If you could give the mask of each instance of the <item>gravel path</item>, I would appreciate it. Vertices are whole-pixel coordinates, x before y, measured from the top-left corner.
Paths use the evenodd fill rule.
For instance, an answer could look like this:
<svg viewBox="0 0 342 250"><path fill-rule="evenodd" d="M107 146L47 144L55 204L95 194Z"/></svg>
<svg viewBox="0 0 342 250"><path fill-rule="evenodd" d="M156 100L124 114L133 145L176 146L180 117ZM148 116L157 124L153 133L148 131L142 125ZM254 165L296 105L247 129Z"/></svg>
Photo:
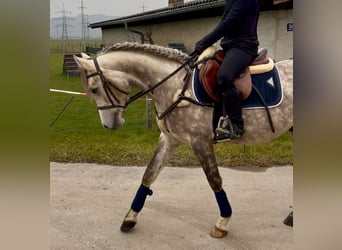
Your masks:
<svg viewBox="0 0 342 250"><path fill-rule="evenodd" d="M50 223L51 249L75 250L80 249L193 249L219 249L242 250L246 249L257 250L271 249L286 250L293 248L293 228L284 225L283 221L290 212L293 199L293 166L288 166L267 168L220 168L223 183L233 209L233 216L230 222L230 231L225 239L212 239L208 233L217 220L219 213L214 196L201 168L176 168L166 167L152 187L154 194L148 197L144 208L138 218L138 222L134 230L129 233L122 233L119 229L123 218L131 204L134 195L140 183L145 167L124 167L90 164L65 164L51 162L50 167Z"/></svg>

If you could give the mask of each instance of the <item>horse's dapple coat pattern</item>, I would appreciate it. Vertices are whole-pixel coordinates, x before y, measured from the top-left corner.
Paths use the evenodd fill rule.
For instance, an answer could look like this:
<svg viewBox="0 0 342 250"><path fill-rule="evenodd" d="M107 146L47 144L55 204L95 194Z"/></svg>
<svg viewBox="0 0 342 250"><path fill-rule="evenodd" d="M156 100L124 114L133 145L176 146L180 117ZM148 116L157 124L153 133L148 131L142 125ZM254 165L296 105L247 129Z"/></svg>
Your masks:
<svg viewBox="0 0 342 250"><path fill-rule="evenodd" d="M222 179L220 175L214 151L213 138L214 137L212 124L213 108L190 104L176 108L162 119L157 121L161 133L157 147L152 158L145 171L140 188L133 203L133 208L127 213L120 229L125 232L129 231L136 225L138 213L144 204L146 195L150 194L149 189L180 143L189 144L197 157L204 171L210 186L216 195L221 215L226 216L231 215L231 208L222 186ZM101 77L106 80L107 88L111 88L112 93L116 95L115 102L124 105L128 98L127 94L117 90L121 89L128 93L132 85L143 91L147 90L152 86L170 74L189 58L189 56L177 50L153 45L142 45L134 43L114 44L97 55L97 61L101 69ZM251 110L243 110L246 132L243 139L230 142L235 143L257 143L269 141L287 131L292 127L293 119L293 95L292 76L293 72L291 60L276 63L283 86L283 102L278 106L270 110L275 128L275 134L271 131L265 110L261 109ZM157 115L163 113L172 103L177 92L185 86L184 77L190 73L190 67L185 67L147 95L154 100ZM87 74L94 75L86 79L86 90L94 99L98 106L105 106L110 104L108 95L104 89L104 84L94 67L94 60L75 57L76 62ZM111 129L116 129L123 125L123 107L114 107L109 109L99 110L101 121L104 127ZM223 237L227 234L229 217L224 217L220 216L210 235L214 237ZM195 98L190 83L187 90L191 98ZM191 80L188 76L186 79Z"/></svg>

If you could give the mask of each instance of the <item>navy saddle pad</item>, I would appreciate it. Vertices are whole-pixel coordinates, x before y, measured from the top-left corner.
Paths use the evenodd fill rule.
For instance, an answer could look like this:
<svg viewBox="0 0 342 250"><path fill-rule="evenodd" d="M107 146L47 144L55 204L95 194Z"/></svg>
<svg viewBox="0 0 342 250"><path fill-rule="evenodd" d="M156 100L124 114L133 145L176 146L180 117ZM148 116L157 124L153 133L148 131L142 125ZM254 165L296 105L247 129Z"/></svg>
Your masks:
<svg viewBox="0 0 342 250"><path fill-rule="evenodd" d="M257 74L252 75L252 84L258 91L262 95L265 102L268 107L274 107L280 104L282 100L283 93L278 72L276 66L270 71L265 73ZM207 94L203 87L200 83L199 78L199 69L195 68L193 76L193 80L192 85L194 94L197 101L201 103L214 103L213 99ZM247 99L243 101L242 106L244 108L255 108L264 107L264 106L255 90L253 89L250 95Z"/></svg>

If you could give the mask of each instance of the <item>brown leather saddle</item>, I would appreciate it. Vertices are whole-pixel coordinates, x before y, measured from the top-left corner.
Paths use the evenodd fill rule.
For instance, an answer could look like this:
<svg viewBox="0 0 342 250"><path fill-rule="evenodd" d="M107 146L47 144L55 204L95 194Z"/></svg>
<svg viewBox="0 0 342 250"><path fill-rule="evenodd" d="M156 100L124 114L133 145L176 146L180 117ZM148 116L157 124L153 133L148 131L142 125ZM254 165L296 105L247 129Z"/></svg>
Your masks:
<svg viewBox="0 0 342 250"><path fill-rule="evenodd" d="M217 89L217 72L224 58L224 50L217 50L213 56L206 58L197 63L204 64L200 67L199 78L201 83L207 94L217 102L220 103L222 102L221 93ZM241 93L241 99L244 100L249 96L252 90L252 81L250 69L250 66L265 64L269 64L269 60L267 56L267 48L263 48L259 50L258 55L253 61L234 81L235 86Z"/></svg>

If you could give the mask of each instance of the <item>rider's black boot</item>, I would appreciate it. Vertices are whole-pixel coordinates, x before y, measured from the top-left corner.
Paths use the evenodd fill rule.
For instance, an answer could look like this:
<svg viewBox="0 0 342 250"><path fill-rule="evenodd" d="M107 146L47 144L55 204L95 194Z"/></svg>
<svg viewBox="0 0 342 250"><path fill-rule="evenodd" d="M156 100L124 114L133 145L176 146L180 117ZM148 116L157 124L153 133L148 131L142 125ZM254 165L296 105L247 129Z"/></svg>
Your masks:
<svg viewBox="0 0 342 250"><path fill-rule="evenodd" d="M215 131L216 133L215 140L218 142L241 138L245 132L244 127L244 122L242 116L242 110L241 97L239 92L236 88L225 91L223 94L223 111L224 109L223 115L220 119L218 126Z"/></svg>

